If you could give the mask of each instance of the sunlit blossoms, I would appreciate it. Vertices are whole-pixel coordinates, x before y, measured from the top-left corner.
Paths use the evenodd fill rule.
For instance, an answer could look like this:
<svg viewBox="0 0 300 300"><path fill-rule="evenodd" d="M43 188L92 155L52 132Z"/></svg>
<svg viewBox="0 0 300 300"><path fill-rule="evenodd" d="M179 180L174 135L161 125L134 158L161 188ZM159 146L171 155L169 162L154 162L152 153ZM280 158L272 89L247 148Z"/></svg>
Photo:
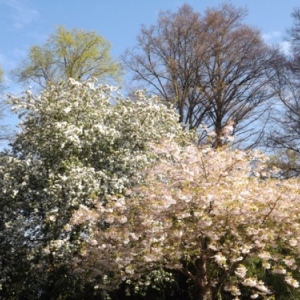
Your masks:
<svg viewBox="0 0 300 300"><path fill-rule="evenodd" d="M29 270L52 270L65 267L80 280L89 282L97 291L114 290L123 283L132 285L135 291L151 285L152 279L172 282L174 274L181 273L197 291L200 299L216 299L220 293L240 300L245 292L252 299L268 299L274 294L273 287L265 280L265 275L282 277L282 282L292 288L299 288L298 275L300 216L300 195L298 179L280 181L265 164L267 158L259 151L245 152L226 147L215 149L208 146L195 146L193 133L185 131L178 122L178 115L160 103L156 97L147 98L143 91L137 92L133 101L121 97L115 88L96 84L92 81L84 83L71 80L67 83L45 89L38 98L28 91L23 98L11 98L12 102L20 113L22 122L21 129L12 146L12 153L5 153L0 157L1 249L10 254L2 258L1 280L3 289L12 278L14 262L22 263Z"/></svg>
<svg viewBox="0 0 300 300"><path fill-rule="evenodd" d="M172 140L167 140L160 145L152 144L152 150L162 158L141 174L146 177L144 182L129 190L123 195L112 195L106 205L99 203L85 212L86 218L78 221L75 214L71 222L71 226L82 225L91 215L94 221L93 240L97 240L97 246L87 240L82 253L73 260L74 270L91 276L101 288L110 289L129 279L141 284L148 271L161 267L183 273L198 290L205 299L213 299L221 291L229 293L236 299L240 299L243 290L249 289L251 299L271 297L273 292L260 275L265 269L284 278L285 282L296 289L300 283L294 278L299 275L294 263L299 254L300 204L299 182L295 180L282 181L271 177L262 179L254 174L264 172L264 157L258 152L245 152L226 149L215 150L208 147L180 146ZM256 270L250 266L256 261ZM101 227L98 223L110 225Z"/></svg>
<svg viewBox="0 0 300 300"><path fill-rule="evenodd" d="M71 79L66 83L49 87L37 96L29 91L19 98L10 97L11 104L20 115L21 120L20 131L12 145L12 154L6 154L0 157L0 193L1 205L0 216L4 229L2 233L3 250L8 244L21 257L30 257L29 265L41 268L49 261L61 263L80 247L81 243L87 241L96 247L97 241L93 236L94 225L99 214L89 214L91 209L107 202L111 195L121 193L127 188L141 181L143 175L136 172L146 167L158 158L147 145L148 142L157 143L163 137L183 142L189 140L192 135L184 130L178 122L178 114L161 103L157 97L147 97L144 92L138 92L134 100L121 97L116 88L104 85L98 85L93 80L83 83ZM116 218L107 216L107 223L116 222L124 225L131 217L121 215ZM2 268L1 280L4 284L9 279ZM41 263L37 263L36 257L44 257ZM26 245L26 251L22 250L20 245Z"/></svg>

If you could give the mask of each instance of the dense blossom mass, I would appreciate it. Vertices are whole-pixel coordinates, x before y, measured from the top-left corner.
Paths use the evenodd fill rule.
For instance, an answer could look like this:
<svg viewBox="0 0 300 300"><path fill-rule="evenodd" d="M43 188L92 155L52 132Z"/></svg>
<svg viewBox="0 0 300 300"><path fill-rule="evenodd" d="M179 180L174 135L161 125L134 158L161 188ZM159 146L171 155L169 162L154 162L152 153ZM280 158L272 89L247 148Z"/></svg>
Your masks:
<svg viewBox="0 0 300 300"><path fill-rule="evenodd" d="M75 270L92 274L93 278L101 278L99 285L103 288L113 288L123 281L134 280L143 284L144 276L159 267L182 272L198 287L202 295L217 295L220 290L225 290L238 299L241 294L241 288L248 288L252 291L250 299L272 296L272 291L259 276L260 269L267 270L274 274L281 274L288 285L296 288L300 286L294 275L299 276L296 261L299 256L300 199L299 182L295 180L283 181L271 178L265 179L268 175L264 167L265 157L258 152L247 153L228 149L216 150L206 147L200 148L193 145L182 147L172 141L168 140L159 145L152 145L153 152L163 158L142 174L146 177L144 182L122 195L112 195L107 205L98 204L92 209L83 206L71 217L71 226L79 225L87 222L108 224L105 229L95 226L94 232L81 250L81 256L74 258ZM257 271L250 268L254 261L259 267Z"/></svg>
<svg viewBox="0 0 300 300"><path fill-rule="evenodd" d="M141 180L135 171L144 168L157 157L145 146L147 142L157 142L162 138L174 138L182 141L190 139L191 134L183 130L179 123L177 114L160 103L156 97L147 98L142 91L136 92L135 101L122 98L115 87L97 85L92 81L81 83L71 79L67 82L45 89L38 98L29 91L21 98L11 98L14 109L18 111L22 120L20 133L15 138L12 155L4 154L0 159L0 174L1 220L3 243L9 246L9 251L18 251L22 245L26 245L26 258L34 265L38 260L37 267L44 267L36 257L44 258L44 263L62 260L73 253L91 234L93 221L71 227L72 216L81 212L83 207L90 209L101 203L107 203L109 194L122 193L124 189ZM5 274L10 273L12 266L7 263L2 270L2 282L10 281Z"/></svg>
<svg viewBox="0 0 300 300"><path fill-rule="evenodd" d="M0 151L0 299L25 300L94 300L158 299L163 300L249 300L300 299L300 180L299 137L300 111L299 92L300 8L293 11L294 25L287 33L290 41L289 55L267 44L258 30L244 23L247 11L226 3L217 8L209 8L201 15L186 3L176 12L159 12L156 26L142 26L136 47L126 51L122 57L123 66L110 55L110 43L95 32L60 27L49 37L44 45L31 47L27 57L11 74L20 82L31 82L34 86L19 96L10 95L6 102L20 118L19 131L13 136L0 124L0 140L9 139L9 149ZM124 65L134 76L128 86L129 97L122 96L120 89L105 83L120 83ZM0 96L4 94L6 78L0 67ZM135 79L150 89L133 91ZM270 158L256 149L272 150Z"/></svg>
<svg viewBox="0 0 300 300"><path fill-rule="evenodd" d="M97 85L94 80L81 83L71 79L67 83L51 86L38 97L27 91L23 97L10 99L22 120L20 133L15 138L12 153L4 153L0 158L1 238L3 256L1 274L3 289L8 289L10 282L15 280L15 261L12 254L29 270L36 271L67 266L75 276L93 284L96 290L112 291L123 283L138 289L149 285L154 276L171 281L177 271L186 277L190 285L197 289L201 299L214 299L221 293L230 295L237 299L245 292L251 299L272 297L274 290L265 280L267 274L281 276L286 284L294 288L299 288L297 262L299 258L300 196L298 180L281 180L265 165L266 157L258 151L247 152L233 149L228 146L216 149L204 145L196 147L194 134L184 129L178 122L178 115L172 110L161 104L158 98L145 96L144 91L137 91L134 101L122 98L115 87ZM231 132L231 128L224 128L224 132Z"/></svg>

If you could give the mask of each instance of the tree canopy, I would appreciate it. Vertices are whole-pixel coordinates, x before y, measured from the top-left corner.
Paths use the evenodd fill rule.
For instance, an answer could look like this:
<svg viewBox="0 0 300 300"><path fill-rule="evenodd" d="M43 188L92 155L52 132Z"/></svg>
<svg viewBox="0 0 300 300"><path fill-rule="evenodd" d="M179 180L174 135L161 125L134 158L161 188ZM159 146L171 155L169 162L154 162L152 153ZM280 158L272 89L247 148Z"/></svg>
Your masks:
<svg viewBox="0 0 300 300"><path fill-rule="evenodd" d="M15 295L37 299L39 293L45 293L45 286L63 271L67 279L78 278L81 287L87 284L102 292L111 293L122 284L138 290L148 286L154 276L170 280L179 272L186 277L196 299L214 299L219 295L239 299L242 294L254 299L270 297L277 289L267 278L282 275L281 284L297 288L299 276L296 266L300 254L297 246L300 241L298 234L300 206L298 179L283 181L272 177L272 173L264 163L266 159L260 152L245 152L226 148L216 150L208 146L196 146L194 132L186 131L178 122L178 114L164 105L157 97L148 98L143 91L137 91L135 101L122 98L115 88L90 81L81 82L70 79L57 85L51 85L37 96L27 91L23 97L11 97L11 102L22 118L21 130L12 145L12 153L4 153L0 158L0 218L1 233L0 238L2 291L8 297Z"/></svg>
<svg viewBox="0 0 300 300"><path fill-rule="evenodd" d="M271 49L261 38L261 33L256 29L247 25L242 22L246 14L245 10L236 8L229 4L224 4L219 8L207 9L203 16L193 10L190 6L185 4L175 14L168 11L160 13L156 24L148 28L143 26L137 40L137 47L127 50L123 56L123 60L127 67L132 71L134 79L148 86L151 92L160 95L167 103L178 110L181 122L185 123L189 128L198 128L201 123L217 133L216 146L222 145L222 129L229 122L233 121L235 136L243 132L243 139L253 136L255 131L251 124L265 112L264 102L274 96L269 87L269 80L276 72L271 67L271 63L278 53L275 49Z"/></svg>
<svg viewBox="0 0 300 300"><path fill-rule="evenodd" d="M122 193L125 188L142 179L136 175L135 170L146 167L155 157L146 146L147 141L157 142L162 138L177 138L182 141L189 139L190 133L183 130L179 123L177 114L160 103L155 97L147 98L141 91L136 93L136 102L121 97L115 88L104 85L95 85L93 81L82 83L71 79L58 85L50 86L38 96L29 91L21 98L10 97L15 109L19 111L22 117L21 131L16 137L12 145L13 154L4 154L0 159L1 190L0 194L1 236L2 265L8 266L2 269L3 288L8 281L17 282L9 260L8 252L14 249L13 255L19 256L18 261L22 266L22 259L28 269L28 261L42 270L45 261L45 268L54 268L57 262L66 259L81 247L80 243L90 236L91 224L87 223L83 226L70 226L72 214L84 207L92 207L100 202L106 203L108 195Z"/></svg>
<svg viewBox="0 0 300 300"><path fill-rule="evenodd" d="M28 82L32 81L42 87L46 87L50 83L57 83L61 80L68 80L68 78L73 78L80 81L95 77L103 81L120 79L121 75L121 67L120 63L113 59L110 54L111 46L109 42L95 32L76 29L69 30L61 25L47 40L45 44L41 46L35 45L30 48L27 58L22 62L18 68L13 71L14 77L20 82Z"/></svg>
<svg viewBox="0 0 300 300"><path fill-rule="evenodd" d="M126 97L109 82L118 80L122 74L121 64L111 57L109 43L95 32L60 27L42 46L33 46L29 51L28 56L14 73L18 81L35 83L32 87L17 96L9 95L7 101L19 118L19 131L11 141L10 150L0 151L0 298L29 300L84 299L123 300L127 299L196 300L300 299L300 234L299 150L300 132L299 71L300 9L293 11L294 24L287 33L292 47L288 56L267 45L258 30L243 23L247 12L228 3L200 14L185 4L176 12L161 12L155 25L141 28L137 47L127 51L122 59L132 72L134 79L146 85ZM269 159L262 151L254 149L266 128L271 130L266 143L273 152ZM267 117L261 127L256 126L263 117ZM4 74L0 68L0 85Z"/></svg>
<svg viewBox="0 0 300 300"><path fill-rule="evenodd" d="M250 299L264 298L273 294L273 287L266 285L264 273L281 274L286 283L295 288L299 287L296 261L299 257L299 222L300 202L298 186L299 180L284 181L272 179L261 180L261 175L268 176L264 167L265 158L258 152L247 153L225 149L216 151L209 147L200 148L193 145L182 147L168 140L159 146L153 145L152 150L165 158L145 171L147 179L141 184L121 195L113 195L107 205L100 204L92 209L83 207L72 216L71 225L79 225L92 220L96 225L100 220L110 225L102 230L97 230L81 251L79 256L73 259L74 270L93 277L100 288L113 289L123 281L132 281L142 286L150 280L152 271L160 269L173 270L183 273L198 292L196 299L217 299L219 295L228 293L237 300L242 294Z"/></svg>

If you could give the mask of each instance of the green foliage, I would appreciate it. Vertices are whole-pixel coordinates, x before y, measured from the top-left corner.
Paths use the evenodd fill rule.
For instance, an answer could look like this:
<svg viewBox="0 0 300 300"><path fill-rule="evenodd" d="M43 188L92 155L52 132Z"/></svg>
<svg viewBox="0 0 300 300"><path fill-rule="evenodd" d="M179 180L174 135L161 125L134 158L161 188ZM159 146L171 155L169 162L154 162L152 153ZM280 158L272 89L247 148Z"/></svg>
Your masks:
<svg viewBox="0 0 300 300"><path fill-rule="evenodd" d="M109 42L95 32L89 32L77 29L69 30L62 26L57 29L55 34L51 35L43 46L33 46L30 50L27 58L13 73L18 81L23 82L32 81L43 87L45 87L51 83L57 83L62 80L66 80L70 78L81 81L93 77L106 81L110 79L120 80L121 76L121 65L111 57L110 53L111 47Z"/></svg>

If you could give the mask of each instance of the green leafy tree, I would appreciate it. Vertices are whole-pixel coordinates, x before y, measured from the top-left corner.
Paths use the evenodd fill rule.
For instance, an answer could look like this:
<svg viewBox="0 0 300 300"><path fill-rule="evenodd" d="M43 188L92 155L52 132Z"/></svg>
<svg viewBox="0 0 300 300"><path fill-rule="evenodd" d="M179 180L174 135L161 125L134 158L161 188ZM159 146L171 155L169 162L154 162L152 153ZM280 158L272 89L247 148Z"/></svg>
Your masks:
<svg viewBox="0 0 300 300"><path fill-rule="evenodd" d="M0 159L0 189L1 263L2 289L8 299L14 294L31 291L30 299L34 299L42 291L46 278L64 278L60 270L67 265L70 258L81 249L81 244L93 234L91 223L72 227L70 224L72 215L83 208L97 206L100 202L107 203L109 194L123 193L124 189L143 179L135 174L137 169L144 168L157 157L147 148L146 142L157 142L162 138L175 138L181 141L190 138L191 134L183 130L179 123L177 114L163 105L157 97L147 98L142 91L137 92L135 101L122 98L116 88L104 85L97 85L93 81L81 82L70 79L58 85L51 85L38 96L27 91L23 97L17 98L11 97L11 102L22 118L21 129L12 145L12 154L5 154ZM99 228L106 227L105 223L99 222ZM84 283L84 278L79 277L78 281ZM40 277L35 274L45 274Z"/></svg>
<svg viewBox="0 0 300 300"><path fill-rule="evenodd" d="M42 87L46 87L50 83L56 83L62 80L66 80L70 78L81 81L93 77L106 81L109 79L120 79L121 75L121 64L112 58L110 53L111 47L109 42L95 32L91 32L77 29L68 30L61 25L54 34L49 37L43 46L34 46L30 48L27 59L25 59L17 69L12 73L19 82L28 82L32 81Z"/></svg>

